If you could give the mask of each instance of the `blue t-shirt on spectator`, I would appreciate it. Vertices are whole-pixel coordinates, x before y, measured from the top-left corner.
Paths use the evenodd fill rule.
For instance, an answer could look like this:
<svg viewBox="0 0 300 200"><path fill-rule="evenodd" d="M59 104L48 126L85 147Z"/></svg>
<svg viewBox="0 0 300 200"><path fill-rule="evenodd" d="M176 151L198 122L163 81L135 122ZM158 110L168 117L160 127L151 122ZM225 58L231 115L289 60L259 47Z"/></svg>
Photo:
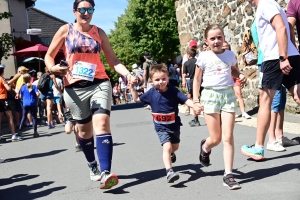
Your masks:
<svg viewBox="0 0 300 200"><path fill-rule="evenodd" d="M168 85L168 90L162 93L158 92L156 88L152 88L144 94L139 97L141 101L151 106L154 125L156 131L167 131L171 132L180 130L180 126L182 125L180 117L178 115L179 110L178 109L178 104L184 104L188 99L186 95L185 95L176 88L172 86Z"/></svg>
<svg viewBox="0 0 300 200"><path fill-rule="evenodd" d="M21 87L20 92L21 96L22 95L23 106L37 106L37 97L36 92L38 92L38 90L36 86L34 85L32 85L32 90L30 93L26 84L25 84Z"/></svg>

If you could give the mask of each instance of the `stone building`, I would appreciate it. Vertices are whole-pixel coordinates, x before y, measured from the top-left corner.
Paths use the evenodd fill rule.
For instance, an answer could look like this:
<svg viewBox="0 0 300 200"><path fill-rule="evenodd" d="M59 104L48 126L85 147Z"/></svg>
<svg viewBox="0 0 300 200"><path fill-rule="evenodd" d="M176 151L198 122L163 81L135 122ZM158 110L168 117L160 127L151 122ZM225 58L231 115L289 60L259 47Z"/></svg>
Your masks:
<svg viewBox="0 0 300 200"><path fill-rule="evenodd" d="M259 91L257 87L258 82L257 77L258 75L257 70L257 66L243 66L241 60L241 51L243 35L246 29L250 29L255 13L255 9L249 5L248 0L175 0L176 11L176 15L178 23L178 29L182 54L184 54L190 40L195 39L199 44L204 41L204 29L210 24L215 23L219 24L223 27L226 39L229 43L232 49L238 57L239 65L240 70L248 77L247 85L243 89L243 97L247 108L254 108L258 106L258 97ZM300 110L289 95L287 102L287 110L290 112L299 112ZM281 7L286 8L289 0L277 0Z"/></svg>

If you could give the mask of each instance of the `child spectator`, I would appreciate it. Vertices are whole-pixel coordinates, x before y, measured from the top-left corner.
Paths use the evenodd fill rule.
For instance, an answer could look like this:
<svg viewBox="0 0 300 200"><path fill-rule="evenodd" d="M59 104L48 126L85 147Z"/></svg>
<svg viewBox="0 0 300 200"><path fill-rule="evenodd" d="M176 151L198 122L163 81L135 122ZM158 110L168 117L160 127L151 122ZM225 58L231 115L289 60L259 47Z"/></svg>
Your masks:
<svg viewBox="0 0 300 200"><path fill-rule="evenodd" d="M31 77L29 74L24 74L23 77L24 84L21 88L19 92L19 98L22 99L23 103L23 113L20 125L18 134L21 136L22 136L22 127L29 111L31 112L32 116L33 126L34 130L33 137L39 137L39 135L37 131L37 104L38 100L39 92L36 86L30 83Z"/></svg>
<svg viewBox="0 0 300 200"><path fill-rule="evenodd" d="M154 88L149 89L147 92L139 97L135 89L134 90L134 85L129 85L135 102L143 102L150 105L152 109L152 113L154 125L162 146L163 146L163 160L166 170L168 183L172 183L179 179L179 174L173 171L171 163L175 163L176 159L175 151L179 149L180 135L180 131L181 121L178 115L178 105L179 103L183 104L184 103L193 108L193 102L189 99L175 87L168 85L169 80L169 76L167 67L161 63L157 65L153 65L150 70L150 78L154 86ZM200 104L197 108L200 109Z"/></svg>
<svg viewBox="0 0 300 200"><path fill-rule="evenodd" d="M237 62L234 53L231 51L222 49L225 38L223 30L219 25L213 24L207 27L205 31L205 39L211 51L202 52L197 59L195 75L193 86L194 105L200 105L198 97L201 81L203 75L203 81L202 85L204 88L201 95L201 102L204 107L205 118L210 136L206 139L202 140L200 144L200 152L199 159L201 164L206 167L210 165L210 159L211 149L219 144L222 138L224 146L223 152L224 158L225 172L223 178L223 185L229 187L229 189L239 189L240 187L239 183L235 181L232 173L234 154L234 144L233 131L235 120L235 111L237 107L236 97L232 87L234 83L232 77L233 76L239 78L242 84L245 83L246 79L244 75L235 67Z"/></svg>

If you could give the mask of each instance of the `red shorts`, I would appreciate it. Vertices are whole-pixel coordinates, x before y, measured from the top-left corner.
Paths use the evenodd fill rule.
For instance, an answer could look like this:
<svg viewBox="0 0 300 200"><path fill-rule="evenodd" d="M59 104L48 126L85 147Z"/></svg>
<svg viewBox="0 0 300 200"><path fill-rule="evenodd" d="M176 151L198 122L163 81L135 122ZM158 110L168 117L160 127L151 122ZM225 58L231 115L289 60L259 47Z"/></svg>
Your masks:
<svg viewBox="0 0 300 200"><path fill-rule="evenodd" d="M241 86L241 83L239 79L234 77L233 78L234 82L234 86Z"/></svg>

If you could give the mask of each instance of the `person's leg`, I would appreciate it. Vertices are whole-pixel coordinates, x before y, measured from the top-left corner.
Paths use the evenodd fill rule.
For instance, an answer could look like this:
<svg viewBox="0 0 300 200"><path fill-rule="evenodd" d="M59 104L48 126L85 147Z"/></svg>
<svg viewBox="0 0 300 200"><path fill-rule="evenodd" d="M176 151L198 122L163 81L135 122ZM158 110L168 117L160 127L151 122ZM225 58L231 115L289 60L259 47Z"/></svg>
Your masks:
<svg viewBox="0 0 300 200"><path fill-rule="evenodd" d="M264 89L260 91L260 105L257 118L257 124L256 141L256 145L258 145L261 147L265 146L264 145L265 137L270 124L271 104L272 101L275 94L276 90L265 88Z"/></svg>
<svg viewBox="0 0 300 200"><path fill-rule="evenodd" d="M19 135L21 133L22 129L23 126L27 116L28 112L28 107L27 106L23 106L22 111L22 117L19 127Z"/></svg>
<svg viewBox="0 0 300 200"><path fill-rule="evenodd" d="M283 136L283 131L284 115L284 110L279 110L281 111L277 114L276 125L274 133L275 131L275 139L278 140L282 138Z"/></svg>
<svg viewBox="0 0 300 200"><path fill-rule="evenodd" d="M32 119L35 137L38 137L37 130L37 107L33 106L31 106L30 108L31 114L32 112L31 116L32 114Z"/></svg>
<svg viewBox="0 0 300 200"><path fill-rule="evenodd" d="M205 114L205 119L208 129L209 133L209 137L208 137L203 145L205 152L210 152L211 149L219 144L221 141L222 134L221 129L221 123L220 114L214 113L210 113L212 114Z"/></svg>
<svg viewBox="0 0 300 200"><path fill-rule="evenodd" d="M2 120L3 112L0 112L0 142L5 142L5 140L6 139L2 138L2 132L1 129L2 131L1 126L2 122L1 124Z"/></svg>
<svg viewBox="0 0 300 200"><path fill-rule="evenodd" d="M171 158L170 156L172 152L172 146L171 142L167 142L163 144L163 162L166 170L168 170L172 168Z"/></svg>
<svg viewBox="0 0 300 200"><path fill-rule="evenodd" d="M54 128L54 126L52 118L52 113L53 99L48 99L47 97L46 102L47 118L48 124L48 128Z"/></svg>
<svg viewBox="0 0 300 200"><path fill-rule="evenodd" d="M32 116L31 112L29 111L27 115L28 124L25 125L29 126L32 126L33 123Z"/></svg>
<svg viewBox="0 0 300 200"><path fill-rule="evenodd" d="M225 173L227 174L232 173L234 156L234 140L233 133L235 118L235 113L233 112L226 112L222 111L221 114L222 133L223 147L223 155L224 159Z"/></svg>
<svg viewBox="0 0 300 200"><path fill-rule="evenodd" d="M277 117L278 113L277 113L272 110L271 112L270 125L268 131L267 131L269 139L268 143L272 143L272 142L276 141L275 133L275 129L277 122Z"/></svg>
<svg viewBox="0 0 300 200"><path fill-rule="evenodd" d="M9 122L9 126L11 134L14 135L15 133L15 129L13 120L13 116L11 110L7 110L9 111L5 111L7 117Z"/></svg>

